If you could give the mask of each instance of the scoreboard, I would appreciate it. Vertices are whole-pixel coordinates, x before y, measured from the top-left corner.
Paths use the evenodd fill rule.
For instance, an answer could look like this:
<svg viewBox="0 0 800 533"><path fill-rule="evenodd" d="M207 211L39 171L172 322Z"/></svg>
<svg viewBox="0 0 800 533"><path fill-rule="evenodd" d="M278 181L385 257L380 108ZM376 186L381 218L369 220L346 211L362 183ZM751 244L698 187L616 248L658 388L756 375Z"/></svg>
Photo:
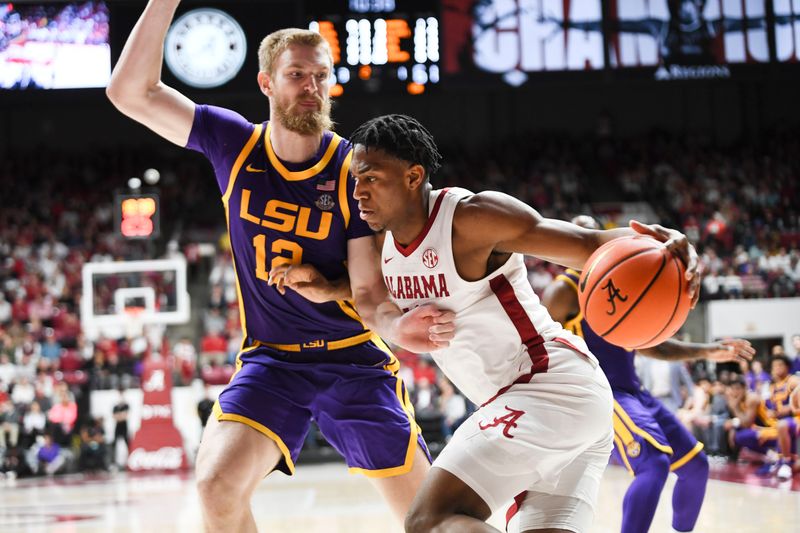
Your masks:
<svg viewBox="0 0 800 533"><path fill-rule="evenodd" d="M115 206L114 211L116 232L126 239L152 239L160 236L160 220L159 195L155 193L129 194L117 193L115 197Z"/></svg>
<svg viewBox="0 0 800 533"><path fill-rule="evenodd" d="M334 60L332 95L337 96L350 91L378 91L387 86L403 87L411 95L421 94L430 86L439 83L440 35L440 20L437 3L418 0L313 0L305 3L308 28L320 33L329 43Z"/></svg>

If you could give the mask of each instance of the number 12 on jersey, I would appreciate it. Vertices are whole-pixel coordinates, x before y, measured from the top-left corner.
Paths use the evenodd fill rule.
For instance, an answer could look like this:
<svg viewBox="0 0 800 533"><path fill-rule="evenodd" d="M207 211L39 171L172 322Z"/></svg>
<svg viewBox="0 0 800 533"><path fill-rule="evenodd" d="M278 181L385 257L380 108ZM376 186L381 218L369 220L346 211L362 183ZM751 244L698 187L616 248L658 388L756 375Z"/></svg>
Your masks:
<svg viewBox="0 0 800 533"><path fill-rule="evenodd" d="M298 265L302 263L302 258L303 250L297 243L283 239L279 239L272 242L271 250L274 255L268 270L266 263L266 255L267 247L266 234L255 235L252 242L256 252L256 277L267 282L269 278L269 271L277 265L284 264ZM283 252L289 252L290 256L281 255Z"/></svg>

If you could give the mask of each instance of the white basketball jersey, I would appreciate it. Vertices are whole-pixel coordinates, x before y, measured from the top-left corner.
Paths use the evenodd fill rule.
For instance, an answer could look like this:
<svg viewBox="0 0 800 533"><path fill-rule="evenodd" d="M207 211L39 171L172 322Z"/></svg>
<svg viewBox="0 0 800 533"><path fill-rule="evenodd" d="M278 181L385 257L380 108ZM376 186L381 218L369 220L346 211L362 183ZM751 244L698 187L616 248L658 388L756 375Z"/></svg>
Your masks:
<svg viewBox="0 0 800 533"><path fill-rule="evenodd" d="M430 191L429 219L419 237L406 247L397 244L390 231L386 233L382 254L382 269L385 282L395 302L405 311L426 303L456 312L456 335L449 347L432 353L433 358L448 378L473 402L480 405L517 383L527 383L542 379L546 373L559 370L548 354L547 343L556 340L574 348L582 354L591 354L582 339L563 329L561 325L553 320L530 286L522 254L512 254L504 265L480 280L467 282L458 275L452 251L452 222L457 205L464 198L473 194L465 189L452 188ZM592 360L593 367L597 362L590 355L584 355Z"/></svg>

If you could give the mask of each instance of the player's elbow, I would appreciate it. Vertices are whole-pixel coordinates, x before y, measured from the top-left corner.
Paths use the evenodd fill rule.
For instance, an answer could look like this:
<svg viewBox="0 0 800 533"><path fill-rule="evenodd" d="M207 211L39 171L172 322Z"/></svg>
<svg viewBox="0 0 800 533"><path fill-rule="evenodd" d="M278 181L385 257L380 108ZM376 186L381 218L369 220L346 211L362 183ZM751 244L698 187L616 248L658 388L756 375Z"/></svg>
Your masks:
<svg viewBox="0 0 800 533"><path fill-rule="evenodd" d="M110 102L120 111L129 115L136 101L135 95L121 83L112 81L106 88L105 93Z"/></svg>
<svg viewBox="0 0 800 533"><path fill-rule="evenodd" d="M123 78L112 76L111 80L107 86L105 92L107 97L114 106L120 111L129 116L135 114L137 110L146 107L151 91L146 87L131 83Z"/></svg>

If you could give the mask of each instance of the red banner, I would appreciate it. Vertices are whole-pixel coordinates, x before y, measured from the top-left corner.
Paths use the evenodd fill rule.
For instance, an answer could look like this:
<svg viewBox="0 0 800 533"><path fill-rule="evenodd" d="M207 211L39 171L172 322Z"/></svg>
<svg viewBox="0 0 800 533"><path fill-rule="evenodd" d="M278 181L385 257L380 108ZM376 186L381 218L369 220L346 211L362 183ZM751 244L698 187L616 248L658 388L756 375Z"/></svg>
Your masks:
<svg viewBox="0 0 800 533"><path fill-rule="evenodd" d="M184 451L182 437L173 424L173 413L171 397L172 379L167 359L162 358L156 359L151 357L145 362L142 377L143 400L141 425L132 442L127 464L128 469L132 471L157 470L175 470L189 468Z"/></svg>

